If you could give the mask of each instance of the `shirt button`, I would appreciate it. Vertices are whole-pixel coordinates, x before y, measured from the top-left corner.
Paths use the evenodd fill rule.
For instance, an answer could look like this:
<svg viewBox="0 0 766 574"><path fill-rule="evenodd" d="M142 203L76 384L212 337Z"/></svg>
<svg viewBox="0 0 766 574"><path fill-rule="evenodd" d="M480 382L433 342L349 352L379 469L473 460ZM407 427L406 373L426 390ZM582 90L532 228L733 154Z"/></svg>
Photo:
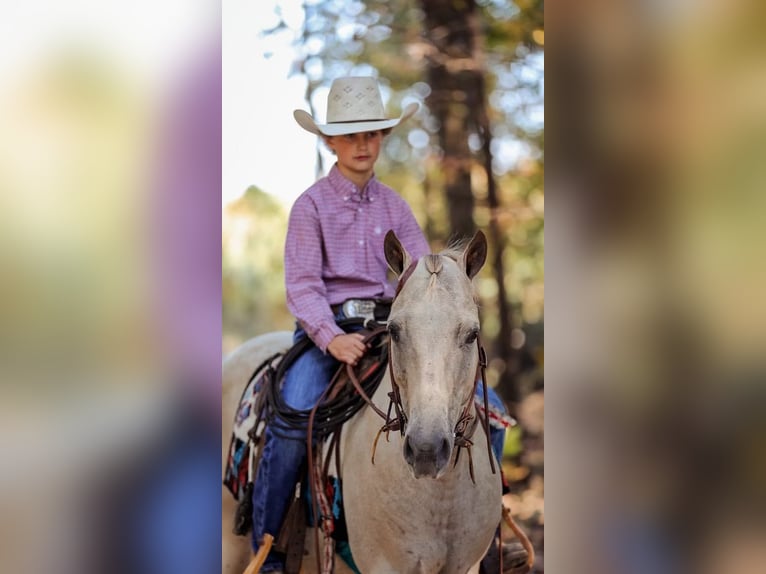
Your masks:
<svg viewBox="0 0 766 574"><path fill-rule="evenodd" d="M363 211L361 207L359 207L358 210L358 212L362 212Z"/></svg>
<svg viewBox="0 0 766 574"><path fill-rule="evenodd" d="M346 196L344 197L344 201L348 201L350 199L348 198L350 197Z"/></svg>
<svg viewBox="0 0 766 574"><path fill-rule="evenodd" d="M363 241L365 240L359 240L358 242L359 246L363 246L365 242Z"/></svg>

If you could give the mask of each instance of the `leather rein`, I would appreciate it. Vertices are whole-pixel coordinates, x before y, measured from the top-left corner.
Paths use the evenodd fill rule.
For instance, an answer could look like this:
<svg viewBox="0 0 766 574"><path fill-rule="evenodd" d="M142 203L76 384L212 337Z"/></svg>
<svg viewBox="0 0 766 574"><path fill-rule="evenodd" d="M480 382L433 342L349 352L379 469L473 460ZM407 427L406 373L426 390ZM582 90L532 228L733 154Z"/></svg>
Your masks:
<svg viewBox="0 0 766 574"><path fill-rule="evenodd" d="M491 445L489 426L489 410L486 377L487 357L478 334L476 340L479 359L471 395L464 406L453 431L454 443L457 448L453 468L457 465L462 448L468 452L470 478L475 485L475 477L471 450L473 445L472 437L480 421L485 431L488 456L492 473L496 475L496 470ZM400 391L392 368L392 339L389 332L388 339L388 365L392 389L388 394L389 404L385 413L374 403L364 388L352 365L346 363L345 371L356 392L372 410L385 421L376 435L372 446L371 461L374 465L376 447L381 434L386 433L386 440L390 431L399 431L403 438L406 432L407 418L402 403ZM313 512L327 540L333 530L331 518L319 510L317 501L328 473L330 457L328 453L323 469L319 472L315 463L312 445L313 430L318 406L328 396L338 391L335 386L340 370L326 389L309 415L307 433L308 466L310 470L310 484ZM320 548L319 529L315 529L315 543L318 572L326 572L332 562L331 555L326 555L329 547L326 543L324 557ZM340 477L340 439L341 427L332 434L329 451L335 454L336 473ZM388 332L388 325L372 321L369 332L365 334L364 343L368 343L383 333ZM484 417L474 405L474 396L480 380L483 387ZM416 259L402 275L398 283L394 299L398 296L404 284L413 272L418 262Z"/></svg>

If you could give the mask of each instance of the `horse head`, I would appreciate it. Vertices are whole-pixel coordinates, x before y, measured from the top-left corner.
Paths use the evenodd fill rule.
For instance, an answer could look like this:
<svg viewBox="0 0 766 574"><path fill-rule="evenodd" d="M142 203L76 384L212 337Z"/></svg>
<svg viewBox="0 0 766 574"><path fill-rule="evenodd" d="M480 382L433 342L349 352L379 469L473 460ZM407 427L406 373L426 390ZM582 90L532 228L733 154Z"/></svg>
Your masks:
<svg viewBox="0 0 766 574"><path fill-rule="evenodd" d="M390 360L392 382L398 390L406 423L403 445L403 455L415 477L439 478L446 472L455 447L456 430L466 416L474 414L473 399L479 359L476 342L479 332L479 315L472 280L486 261L487 245L484 234L478 231L464 249L451 249L413 261L393 232L389 231L385 238L384 249L388 266L399 276L399 287L391 308L389 327L391 345Z"/></svg>

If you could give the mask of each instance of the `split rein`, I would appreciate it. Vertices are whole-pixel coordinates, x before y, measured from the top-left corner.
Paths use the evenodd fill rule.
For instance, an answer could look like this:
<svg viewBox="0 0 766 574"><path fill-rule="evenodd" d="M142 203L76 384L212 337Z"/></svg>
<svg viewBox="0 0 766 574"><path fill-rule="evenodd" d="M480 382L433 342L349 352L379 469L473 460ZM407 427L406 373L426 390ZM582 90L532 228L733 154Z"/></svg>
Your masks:
<svg viewBox="0 0 766 574"><path fill-rule="evenodd" d="M339 451L339 437L342 426L366 404L384 421L374 440L372 447L371 462L375 463L375 453L380 436L385 432L387 441L390 431L399 431L402 438L406 433L407 417L402 404L401 395L392 366L392 340L389 335L387 342L382 338L388 333L387 325L356 319L342 321L340 326L363 325L369 330L363 331L365 345L378 341L376 349L381 354L385 345L392 389L388 394L389 400L387 412L383 412L370 398L376 392L384 373L386 357L381 357L370 364L363 363L363 372L357 373L351 364L341 366L312 409L308 411L291 409L283 400L277 384L268 386L266 401L270 415L266 416L274 434L286 438L295 438L291 431L306 429L307 449L310 457L313 441L321 441L331 436L330 450ZM477 426L481 423L485 431L487 451L492 473L496 472L489 431L489 411L486 373L487 357L479 335L476 339L478 362L472 392L453 430L454 444L458 448L453 467L458 464L461 448L468 452L471 479L475 482L472 454L472 438ZM474 397L480 380L483 388L484 415L474 407ZM274 381L279 381L291 362L286 356L272 376ZM398 291L409 276L411 272L403 274ZM296 347L290 353L300 354L305 349ZM350 382L350 387L343 379L344 372Z"/></svg>
<svg viewBox="0 0 766 574"><path fill-rule="evenodd" d="M334 528L326 501L322 504L332 453L336 464L336 475L340 478L340 437L343 425L366 404L384 421L372 444L371 463L375 463L375 453L380 436L385 432L387 441L390 431L399 431L401 436L405 436L407 421L392 364L393 354L392 338L388 332L388 326L374 321L364 320L363 342L378 351L378 358L371 361L362 361L359 375L351 364L341 366L310 412L290 409L282 400L278 384L272 385L268 400L271 412L279 415L270 417L272 426L286 430L306 428L307 460L313 514L325 537L325 550L329 549L328 542ZM462 448L467 451L470 477L475 485L475 478L472 453L474 431L480 422L485 432L487 451L492 473L497 473L492 452L489 425L489 410L486 373L487 357L479 336L476 337L478 362L472 391L453 430L454 444L457 448L453 468L458 464ZM389 404L385 414L370 398L376 392L385 372L385 362L388 362L392 390L388 393ZM333 559L325 551L324 568L322 564L318 529L315 529L315 541L319 571L324 572ZM480 380L483 388L484 415L475 405L475 394ZM415 268L416 260L403 274L397 287L396 296ZM274 380L279 381L289 361L282 361ZM327 456L322 461L321 442L329 437ZM341 322L359 324L358 320ZM317 444L318 452L314 452L313 444ZM343 380L344 369L348 381ZM280 431L273 427L275 434Z"/></svg>
<svg viewBox="0 0 766 574"><path fill-rule="evenodd" d="M310 449L312 439L320 441L335 433L341 426L366 405L358 396L356 392L341 380L344 370L343 365L338 369L324 392L311 410L294 409L287 405L281 395L279 382L292 364L294 357L300 355L313 344L310 339L305 338L284 357L278 366L270 375L274 383L265 387L267 412L264 417L275 435L283 438L296 439L295 431L306 431L308 426L312 426L312 432L307 435ZM373 360L362 375L362 387L365 394L374 394L385 372L385 358ZM339 322L340 327L347 329L364 326L362 319L346 319ZM387 329L379 326L369 331L365 340L366 344L381 336ZM298 440L305 440L302 435ZM383 350L378 348L372 352Z"/></svg>
<svg viewBox="0 0 766 574"><path fill-rule="evenodd" d="M475 479L472 455L472 437L480 419L485 432L488 456L492 473L496 473L490 438L489 423L489 410L486 377L486 353L477 335L477 347L479 358L472 392L455 426L453 433L457 449L453 469L459 461L461 448L468 452L470 480L475 484ZM335 454L336 474L340 477L340 427L332 434L328 454L320 471L315 460L312 446L313 428L318 406L323 402L326 396L331 396L342 369L340 369L311 412L307 432L307 455L314 517L316 516L327 541L334 528L330 517L319 511L319 501L328 473L331 452ZM398 430L403 437L406 430L407 418L402 405L401 397L392 366L392 339L389 334L387 346L387 358L392 389L388 394L389 404L386 414L373 402L351 364L345 364L345 371L357 395L379 416L385 421L377 433L372 445L371 464L375 464L375 454L379 438L384 432L388 442L388 433ZM318 572L327 572L331 557L324 555L324 567L320 558L322 554L319 538L319 528L314 532ZM484 417L474 405L474 397L480 379L483 385ZM389 330L386 325L378 325L365 335L364 341L365 345ZM325 551L330 547L325 543ZM502 554L499 561L502 565Z"/></svg>

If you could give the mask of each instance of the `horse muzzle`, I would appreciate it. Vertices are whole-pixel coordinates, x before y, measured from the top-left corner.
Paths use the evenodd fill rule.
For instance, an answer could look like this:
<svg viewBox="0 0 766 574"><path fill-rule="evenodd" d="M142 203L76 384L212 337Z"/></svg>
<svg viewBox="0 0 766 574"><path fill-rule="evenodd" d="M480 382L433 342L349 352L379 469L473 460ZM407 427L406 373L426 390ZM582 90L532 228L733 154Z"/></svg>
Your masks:
<svg viewBox="0 0 766 574"><path fill-rule="evenodd" d="M427 477L437 479L447 466L451 456L453 444L449 437L442 433L424 433L410 428L405 437L403 451L404 458L411 468L416 478Z"/></svg>

